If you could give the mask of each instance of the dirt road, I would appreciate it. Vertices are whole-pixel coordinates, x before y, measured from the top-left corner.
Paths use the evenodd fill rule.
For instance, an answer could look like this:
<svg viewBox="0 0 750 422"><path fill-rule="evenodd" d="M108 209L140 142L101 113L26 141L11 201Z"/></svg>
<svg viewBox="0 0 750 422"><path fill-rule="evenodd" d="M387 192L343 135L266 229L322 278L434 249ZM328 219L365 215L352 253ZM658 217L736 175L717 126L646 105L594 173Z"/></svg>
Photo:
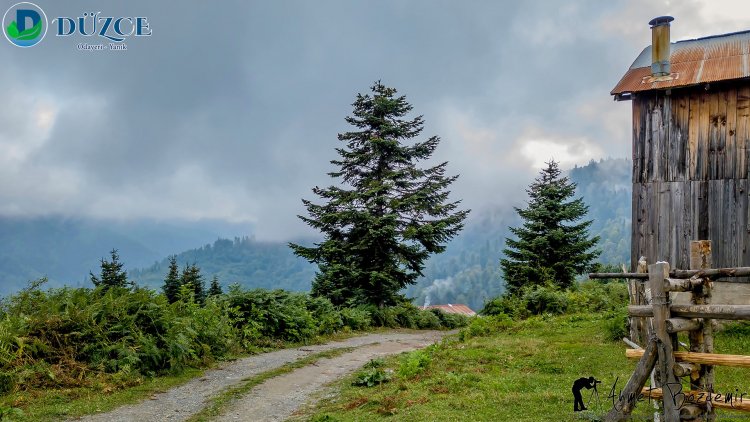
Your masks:
<svg viewBox="0 0 750 422"><path fill-rule="evenodd" d="M334 358L322 360L284 375L270 379L254 388L244 397L232 405L217 421L281 421L285 419L328 383L354 371L372 358L421 348L438 341L450 332L438 331L395 332L377 333L324 344L276 351L253 356L227 363L218 368L207 371L203 377L192 380L181 386L156 395L140 403L121 407L113 411L76 419L83 421L110 422L183 421L199 411L206 405L207 400L229 387L237 385L244 379L322 351L348 347L357 347L357 349Z"/></svg>

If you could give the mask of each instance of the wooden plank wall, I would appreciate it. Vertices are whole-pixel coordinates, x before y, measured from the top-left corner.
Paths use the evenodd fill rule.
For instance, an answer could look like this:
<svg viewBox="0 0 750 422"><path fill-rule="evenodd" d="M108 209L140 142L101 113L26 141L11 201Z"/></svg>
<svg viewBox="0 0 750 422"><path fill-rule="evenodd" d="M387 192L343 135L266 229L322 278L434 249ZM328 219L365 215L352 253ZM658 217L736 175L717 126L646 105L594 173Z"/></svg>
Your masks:
<svg viewBox="0 0 750 422"><path fill-rule="evenodd" d="M750 224L748 200L748 166L750 159L750 81L742 81L738 84L717 86L707 91L701 88L673 90L669 96L665 91L653 91L638 95L633 101L633 203L631 263L636 264L640 256L646 256L648 262L667 261L675 268L689 268L690 240L712 240L714 265L718 267L750 266Z"/></svg>

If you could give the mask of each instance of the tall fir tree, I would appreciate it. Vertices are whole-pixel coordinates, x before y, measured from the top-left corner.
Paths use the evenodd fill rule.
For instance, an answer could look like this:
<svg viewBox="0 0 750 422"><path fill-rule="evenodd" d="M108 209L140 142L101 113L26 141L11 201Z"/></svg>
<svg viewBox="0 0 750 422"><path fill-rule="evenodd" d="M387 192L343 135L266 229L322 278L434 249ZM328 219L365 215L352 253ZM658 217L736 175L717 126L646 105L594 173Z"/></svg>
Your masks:
<svg viewBox="0 0 750 422"><path fill-rule="evenodd" d="M459 201L451 202L447 188L459 176L445 176L447 162L424 168L418 166L419 162L429 159L439 144L439 139L436 135L422 142L410 141L423 131L423 116L407 118L412 106L395 89L384 86L378 81L371 88L372 95L357 95L352 116L345 120L357 130L339 134L338 139L346 145L336 150L341 158L330 162L339 169L327 174L336 179L336 185L325 188L315 187L312 191L325 202L318 204L302 199L310 217L299 216L303 221L323 234L325 239L312 247L290 244L295 253L318 265L319 269L312 286L312 294L329 298L335 304L372 304L383 307L405 300L399 291L422 275L425 260L432 254L443 252L446 243L462 229L468 210L458 210Z"/></svg>
<svg viewBox="0 0 750 422"><path fill-rule="evenodd" d="M164 281L163 291L167 299L170 303L174 303L179 299L179 295L181 283L179 269L175 255L169 257L169 269Z"/></svg>
<svg viewBox="0 0 750 422"><path fill-rule="evenodd" d="M208 292L208 297L217 296L223 294L222 288L221 287L218 278L215 274L212 278Z"/></svg>
<svg viewBox="0 0 750 422"><path fill-rule="evenodd" d="M90 271L90 278L93 284L97 287L103 287L107 288L112 287L128 287L127 272L123 270L123 263L119 262L119 257L117 249L113 249L110 253L111 258L110 262L102 257L100 266L101 268L100 276L98 278Z"/></svg>
<svg viewBox="0 0 750 422"><path fill-rule="evenodd" d="M578 222L586 215L588 208L580 197L574 200L576 185L566 177L562 177L558 164L552 159L526 191L529 197L527 208L514 208L523 221L522 226L509 228L516 238L506 238L505 257L500 263L508 294L518 293L524 286L545 285L567 288L573 284L576 276L594 268L593 262L601 252L593 249L599 240L599 236L589 237L588 229L592 222L586 221Z"/></svg>
<svg viewBox="0 0 750 422"><path fill-rule="evenodd" d="M186 264L183 270L180 281L180 285L188 286L194 295L194 300L198 303L205 303L206 291L203 276L200 272L200 268L194 263L190 265Z"/></svg>

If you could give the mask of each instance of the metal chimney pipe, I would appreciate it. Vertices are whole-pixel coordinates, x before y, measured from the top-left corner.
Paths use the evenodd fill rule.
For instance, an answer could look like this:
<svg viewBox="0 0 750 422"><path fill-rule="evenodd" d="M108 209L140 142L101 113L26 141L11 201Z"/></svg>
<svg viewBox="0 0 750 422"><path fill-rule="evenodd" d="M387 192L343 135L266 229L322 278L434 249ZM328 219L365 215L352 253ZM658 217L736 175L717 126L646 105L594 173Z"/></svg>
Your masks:
<svg viewBox="0 0 750 422"><path fill-rule="evenodd" d="M661 16L653 19L649 22L652 32L652 63L651 68L653 77L664 76L671 74L670 55L670 23L675 19L670 16Z"/></svg>

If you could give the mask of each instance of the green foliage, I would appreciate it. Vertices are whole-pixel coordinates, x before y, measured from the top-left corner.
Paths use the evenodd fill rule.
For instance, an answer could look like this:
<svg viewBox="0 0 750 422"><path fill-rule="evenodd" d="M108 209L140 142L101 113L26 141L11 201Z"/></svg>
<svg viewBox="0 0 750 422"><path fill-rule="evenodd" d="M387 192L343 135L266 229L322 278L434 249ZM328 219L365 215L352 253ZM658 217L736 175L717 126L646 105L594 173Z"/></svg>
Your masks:
<svg viewBox="0 0 750 422"><path fill-rule="evenodd" d="M593 268L593 261L601 252L597 250L591 250L600 239L595 236L590 239L588 231L592 221L577 222L586 215L588 208L581 198L574 199L576 184L569 181L568 177L561 177L561 172L556 161L550 161L527 190L529 197L528 207L515 209L524 222L520 227L511 227L510 231L516 238L506 238L507 248L503 251L505 256L500 262L506 284L507 291L512 294L518 294L524 287L541 286L552 286L563 288L571 287L575 280L575 276ZM549 294L538 300L553 299Z"/></svg>
<svg viewBox="0 0 750 422"><path fill-rule="evenodd" d="M434 136L423 142L405 143L419 135L423 127L422 116L406 119L412 107L403 96L396 96L396 90L377 82L371 87L372 95L357 95L352 116L346 119L357 131L342 133L337 137L347 145L336 150L341 158L331 162L339 169L328 174L337 179L336 186L312 189L325 203L321 205L303 199L309 215L301 219L324 235L324 241L312 247L290 244L294 253L318 265L319 269L314 281L312 291L314 295L326 297L336 305L372 304L380 307L397 304L403 300L401 289L416 282L428 257L445 249L445 244L461 230L468 211L458 210L459 202L449 202L449 186L458 176L445 176L446 162L427 168L417 167L418 162L429 159L439 144L439 138Z"/></svg>
<svg viewBox="0 0 750 422"><path fill-rule="evenodd" d="M558 314L564 313L568 307L568 299L564 292L558 290L552 287L538 286L531 288L524 289L521 299L525 304L527 309L530 313L538 315L543 313Z"/></svg>
<svg viewBox="0 0 750 422"><path fill-rule="evenodd" d="M5 420L10 421L15 418L19 418L23 417L23 413L20 409L8 406L4 406L0 405L0 422Z"/></svg>
<svg viewBox="0 0 750 422"><path fill-rule="evenodd" d="M217 296L223 294L222 288L221 287L219 283L218 276L214 275L211 281L210 286L208 293L208 297Z"/></svg>
<svg viewBox="0 0 750 422"><path fill-rule="evenodd" d="M194 299L199 303L204 303L206 296L205 283L202 275L197 265L194 263L190 265L186 264L180 277L180 286L187 286L192 291Z"/></svg>
<svg viewBox="0 0 750 422"><path fill-rule="evenodd" d="M418 350L407 353L401 357L397 373L399 377L406 379L412 378L421 373L429 366L432 360L431 353L431 349Z"/></svg>
<svg viewBox="0 0 750 422"><path fill-rule="evenodd" d="M93 273L90 272L90 278L94 286L106 288L115 287L123 288L128 285L127 272L123 270L123 263L119 262L118 250L114 249L110 252L111 258L110 262L103 258L101 260L101 270L100 277L96 277Z"/></svg>
<svg viewBox="0 0 750 422"><path fill-rule="evenodd" d="M171 304L178 300L178 296L181 284L179 270L176 257L174 255L169 257L169 267L168 272L164 280L163 288L162 289L167 299Z"/></svg>
<svg viewBox="0 0 750 422"><path fill-rule="evenodd" d="M379 367L370 367L362 370L357 373L353 382L352 385L356 386L373 387L387 382L392 379L391 373Z"/></svg>
<svg viewBox="0 0 750 422"><path fill-rule="evenodd" d="M624 309L617 311L611 311L606 315L605 324L605 328L608 340L613 341L619 341L625 337L629 337L629 323L627 313Z"/></svg>
<svg viewBox="0 0 750 422"><path fill-rule="evenodd" d="M514 319L523 319L532 315L545 314L558 314L570 312L591 312L595 313L608 312L619 312L624 310L627 304L627 288L625 283L613 281L608 283L601 283L597 281L585 281L564 290L543 286L525 287L518 295L506 295L495 298L486 303L480 314L485 315L506 315Z"/></svg>
<svg viewBox="0 0 750 422"><path fill-rule="evenodd" d="M340 314L343 324L353 330L364 330L369 328L372 326L373 322L369 312L365 309L361 308L344 308L340 310Z"/></svg>
<svg viewBox="0 0 750 422"><path fill-rule="evenodd" d="M459 340L464 341L476 337L482 337L505 332L513 326L513 320L506 314L501 313L490 316L475 318L464 328L459 331Z"/></svg>

